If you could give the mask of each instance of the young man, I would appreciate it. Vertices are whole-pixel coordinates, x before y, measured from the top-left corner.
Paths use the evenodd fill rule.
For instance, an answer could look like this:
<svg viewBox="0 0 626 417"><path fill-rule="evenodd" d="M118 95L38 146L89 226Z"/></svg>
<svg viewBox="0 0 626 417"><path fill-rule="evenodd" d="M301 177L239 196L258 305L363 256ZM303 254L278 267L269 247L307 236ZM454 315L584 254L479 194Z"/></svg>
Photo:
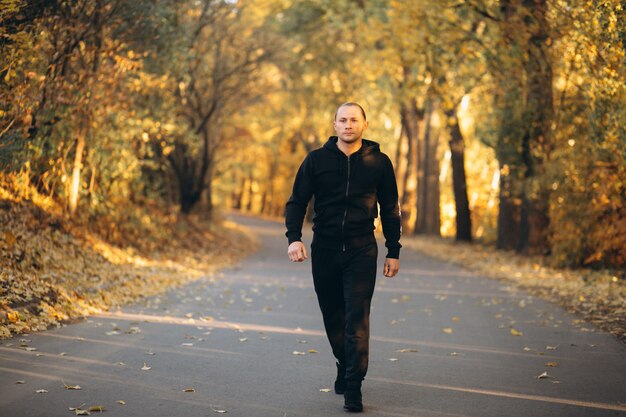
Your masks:
<svg viewBox="0 0 626 417"><path fill-rule="evenodd" d="M362 138L368 125L363 107L351 102L341 105L335 115L334 126L337 136L332 136L322 148L314 150L305 158L296 176L292 194L286 205L286 235L289 241L288 256L292 262L301 262L308 258L307 251L301 239L303 221L309 200L314 196L314 235L311 247L313 280L327 335L337 362L337 377L335 383L335 393L344 395L346 411L362 412L361 384L368 369L370 304L375 285L378 249L374 235L374 221L378 214L378 203L388 252L383 270L384 275L391 278L398 273L401 227L397 186L393 168L389 158L381 152L378 143Z"/></svg>

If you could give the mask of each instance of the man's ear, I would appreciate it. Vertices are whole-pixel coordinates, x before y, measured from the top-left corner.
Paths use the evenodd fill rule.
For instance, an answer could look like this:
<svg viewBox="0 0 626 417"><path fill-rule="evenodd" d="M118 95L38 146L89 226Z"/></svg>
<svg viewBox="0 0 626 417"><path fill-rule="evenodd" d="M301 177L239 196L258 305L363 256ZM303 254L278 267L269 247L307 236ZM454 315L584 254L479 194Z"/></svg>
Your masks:
<svg viewBox="0 0 626 417"><path fill-rule="evenodd" d="M367 129L368 125L368 121L366 119L364 122L364 126L363 130Z"/></svg>

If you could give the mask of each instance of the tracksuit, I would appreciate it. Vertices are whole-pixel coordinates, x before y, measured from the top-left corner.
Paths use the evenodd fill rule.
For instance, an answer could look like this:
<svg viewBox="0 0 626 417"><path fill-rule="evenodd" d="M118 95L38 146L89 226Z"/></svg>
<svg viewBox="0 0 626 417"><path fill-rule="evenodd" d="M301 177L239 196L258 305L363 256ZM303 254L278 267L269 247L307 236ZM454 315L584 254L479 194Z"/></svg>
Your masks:
<svg viewBox="0 0 626 417"><path fill-rule="evenodd" d="M374 235L374 221L377 217L379 205L388 258L398 258L400 250L401 223L396 180L391 162L387 155L381 152L378 143L365 139L360 150L348 157L337 147L337 137L332 136L323 147L310 152L301 165L295 178L292 194L286 205L286 233L289 243L301 240L303 222L309 200L314 197L313 241L311 245L312 270L315 289L322 314L325 328L333 353L341 367L346 367L345 380L362 381L368 369L370 306L376 279L378 249Z"/></svg>

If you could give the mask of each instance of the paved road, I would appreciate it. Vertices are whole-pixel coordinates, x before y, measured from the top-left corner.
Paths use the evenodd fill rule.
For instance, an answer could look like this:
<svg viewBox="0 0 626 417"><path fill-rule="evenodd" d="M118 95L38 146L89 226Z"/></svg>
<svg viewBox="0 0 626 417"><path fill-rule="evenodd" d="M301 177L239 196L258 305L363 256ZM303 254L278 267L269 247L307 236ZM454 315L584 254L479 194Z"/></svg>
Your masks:
<svg viewBox="0 0 626 417"><path fill-rule="evenodd" d="M332 387L335 370L311 284L309 264L293 264L287 261L282 224L240 216L234 218L250 227L262 240L262 249L237 266L212 277L117 311L92 317L62 328L3 341L0 345L0 417L75 415L69 408L103 405L108 416L154 417L227 415L242 417L323 417L344 415L341 397L322 390ZM392 280L380 278L372 307L372 344L369 376L364 385L365 414L378 417L453 417L626 416L626 348L609 335L596 330L552 305L507 287L504 283L479 277L460 268L403 250L400 275ZM82 390L64 389L78 384ZM38 350L25 350L23 343ZM537 378L546 371L550 378Z"/></svg>

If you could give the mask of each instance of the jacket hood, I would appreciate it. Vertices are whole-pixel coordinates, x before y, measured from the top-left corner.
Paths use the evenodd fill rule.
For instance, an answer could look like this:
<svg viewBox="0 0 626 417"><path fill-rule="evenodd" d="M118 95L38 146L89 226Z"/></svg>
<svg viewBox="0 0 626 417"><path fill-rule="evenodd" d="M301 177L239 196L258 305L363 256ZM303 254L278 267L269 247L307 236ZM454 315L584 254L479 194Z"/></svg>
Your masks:
<svg viewBox="0 0 626 417"><path fill-rule="evenodd" d="M380 152L380 146L377 142L366 139L362 139L362 146L357 153L363 155L368 154L374 152ZM343 153L337 146L338 136L331 136L328 140L323 147L330 150L337 152Z"/></svg>

